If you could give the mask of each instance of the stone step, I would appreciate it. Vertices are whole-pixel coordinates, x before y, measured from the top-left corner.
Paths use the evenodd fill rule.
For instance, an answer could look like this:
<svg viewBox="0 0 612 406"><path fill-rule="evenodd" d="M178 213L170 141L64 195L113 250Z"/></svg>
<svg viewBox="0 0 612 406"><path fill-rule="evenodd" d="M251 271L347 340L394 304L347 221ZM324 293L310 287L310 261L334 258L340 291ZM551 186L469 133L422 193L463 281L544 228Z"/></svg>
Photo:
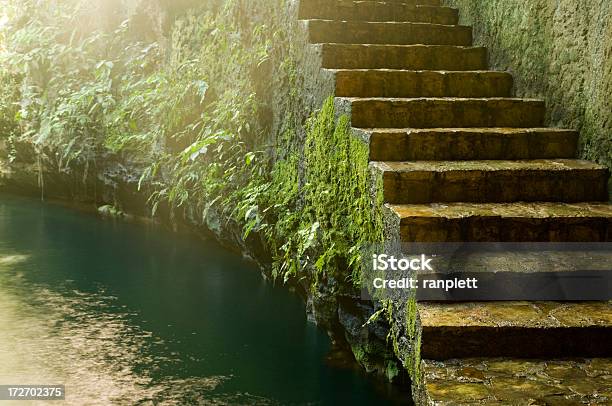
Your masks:
<svg viewBox="0 0 612 406"><path fill-rule="evenodd" d="M325 0L300 1L299 18L304 20L309 19L325 19L343 21L383 21L416 22L438 24L454 25L458 23L458 10L453 8L388 2L341 0L333 2Z"/></svg>
<svg viewBox="0 0 612 406"><path fill-rule="evenodd" d="M582 405L600 406L612 404L612 358L576 359L530 360L526 359L470 358L439 362L428 360L422 361L423 381L423 395L422 404L429 404L438 406L477 405Z"/></svg>
<svg viewBox="0 0 612 406"><path fill-rule="evenodd" d="M386 205L397 220L401 240L408 242L489 242L493 241L512 242L601 242L612 241L612 205L605 203L577 203L573 204L544 202L530 203L517 203L485 204L463 203L420 205Z"/></svg>
<svg viewBox="0 0 612 406"><path fill-rule="evenodd" d="M443 97L478 98L487 97L508 97L512 95L513 81L512 75L505 72L483 71L420 71L398 70L337 70L335 74L336 80L336 89L335 96L340 97L383 97L400 98Z"/></svg>
<svg viewBox="0 0 612 406"><path fill-rule="evenodd" d="M314 43L374 44L401 45L423 44L428 45L449 45L468 46L472 44L472 27L453 25L444 25L424 23L402 22L372 22L350 21L318 20L306 20L309 31L309 42Z"/></svg>
<svg viewBox="0 0 612 406"><path fill-rule="evenodd" d="M385 203L406 203L467 202L492 203L526 201L556 201L567 202L608 201L607 184L609 174L607 167L586 161L557 159L553 160L492 161L417 161L411 162L377 161L370 164L373 170L382 176Z"/></svg>
<svg viewBox="0 0 612 406"><path fill-rule="evenodd" d="M544 121L545 109L544 101L539 100L514 98L341 98L335 98L339 110L350 115L353 127L362 128L456 128L491 127L515 127L519 128L536 127L541 127Z"/></svg>
<svg viewBox="0 0 612 406"><path fill-rule="evenodd" d="M456 358L485 357L503 357L546 358L579 356L592 357L603 357L612 356L612 302L482 302L450 303L418 302L419 316L422 329L421 354L424 359L442 360Z"/></svg>
<svg viewBox="0 0 612 406"><path fill-rule="evenodd" d="M385 2L390 3L398 3L412 5L424 5L435 6L439 6L442 4L442 0L384 0Z"/></svg>
<svg viewBox="0 0 612 406"><path fill-rule="evenodd" d="M354 129L355 133L362 139L369 143L371 161L403 161L426 160L438 161L447 160L514 160L564 158L575 158L578 135L576 131L550 128L461 128L409 129Z"/></svg>
<svg viewBox="0 0 612 406"><path fill-rule="evenodd" d="M464 47L444 45L383 45L361 44L319 44L323 68L336 69L396 69L419 70L450 70L454 71L475 70L486 70L488 62L486 48L480 47Z"/></svg>

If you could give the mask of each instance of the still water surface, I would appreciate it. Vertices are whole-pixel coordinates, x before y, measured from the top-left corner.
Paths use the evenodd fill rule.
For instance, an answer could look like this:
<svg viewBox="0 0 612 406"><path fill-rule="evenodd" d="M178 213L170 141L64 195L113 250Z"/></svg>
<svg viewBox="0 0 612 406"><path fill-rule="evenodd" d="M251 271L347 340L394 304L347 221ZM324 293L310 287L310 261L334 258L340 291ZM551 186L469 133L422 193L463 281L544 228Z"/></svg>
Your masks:
<svg viewBox="0 0 612 406"><path fill-rule="evenodd" d="M83 405L133 404L358 405L385 405L383 397L365 377L354 370L331 368L324 360L331 346L327 336L307 321L302 301L282 287L274 287L264 282L255 267L215 244L165 232L155 228L99 220L95 216L20 198L0 197L0 384L66 384L67 403Z"/></svg>

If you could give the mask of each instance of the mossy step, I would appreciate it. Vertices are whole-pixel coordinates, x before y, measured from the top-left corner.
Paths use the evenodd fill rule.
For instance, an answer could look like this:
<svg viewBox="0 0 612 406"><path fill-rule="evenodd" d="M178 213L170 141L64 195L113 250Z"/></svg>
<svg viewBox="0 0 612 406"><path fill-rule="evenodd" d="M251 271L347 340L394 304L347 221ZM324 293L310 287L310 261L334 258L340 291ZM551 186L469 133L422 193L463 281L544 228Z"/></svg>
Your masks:
<svg viewBox="0 0 612 406"><path fill-rule="evenodd" d="M382 176L385 202L394 203L478 202L488 202L492 203L524 201L558 201L563 202L608 201L607 185L609 174L606 167L588 161L578 160L556 159L558 160L486 161L417 161L411 162L381 161L371 162L371 168Z"/></svg>
<svg viewBox="0 0 612 406"><path fill-rule="evenodd" d="M612 358L538 360L486 358L471 358L439 362L428 360L422 361L423 383L423 404L430 404L438 406L479 405L612 405Z"/></svg>
<svg viewBox="0 0 612 406"><path fill-rule="evenodd" d="M570 158L575 157L578 135L576 131L551 128L462 128L458 129L446 128L429 129L354 129L358 136L368 142L370 147L370 160L375 161L446 160L484 160Z"/></svg>
<svg viewBox="0 0 612 406"><path fill-rule="evenodd" d="M605 203L577 203L573 204L542 202L529 203L515 203L485 204L463 203L420 205L386 205L393 215L398 219L400 238L407 242L453 242L470 241L477 242L496 241L519 242L585 242L589 241L596 242L612 241L612 205Z"/></svg>
<svg viewBox="0 0 612 406"><path fill-rule="evenodd" d="M520 128L541 127L544 121L545 109L544 102L540 100L517 98L336 98L336 103L340 111L351 115L352 126L360 128L463 128L486 127L515 127Z"/></svg>
<svg viewBox="0 0 612 406"><path fill-rule="evenodd" d="M342 0L332 2L328 0L300 1L299 19L325 19L345 21L396 21L454 25L458 23L458 10L448 7L442 7L374 1L364 1Z"/></svg>
<svg viewBox="0 0 612 406"><path fill-rule="evenodd" d="M472 70L487 70L487 52L485 47L464 47L445 45L385 45L363 44L319 44L323 68L336 69L397 69L420 70L451 70L455 71Z"/></svg>
<svg viewBox="0 0 612 406"><path fill-rule="evenodd" d="M466 26L405 22L373 22L351 21L317 20L307 20L309 35L309 42L315 43L375 44L402 45L422 44L429 45L449 45L468 46L472 44L472 28Z"/></svg>
<svg viewBox="0 0 612 406"><path fill-rule="evenodd" d="M335 71L336 83L336 89L335 96L340 97L380 97L403 98L438 97L480 98L487 97L508 97L512 95L513 81L512 75L505 72L483 71L458 71L412 71L408 70L360 69L358 70L339 70Z"/></svg>
<svg viewBox="0 0 612 406"><path fill-rule="evenodd" d="M480 356L487 357L523 357L528 358L585 356L590 357L612 356L612 302L479 302L457 303L435 303L419 302L419 318L422 326L421 352L422 358L439 360Z"/></svg>

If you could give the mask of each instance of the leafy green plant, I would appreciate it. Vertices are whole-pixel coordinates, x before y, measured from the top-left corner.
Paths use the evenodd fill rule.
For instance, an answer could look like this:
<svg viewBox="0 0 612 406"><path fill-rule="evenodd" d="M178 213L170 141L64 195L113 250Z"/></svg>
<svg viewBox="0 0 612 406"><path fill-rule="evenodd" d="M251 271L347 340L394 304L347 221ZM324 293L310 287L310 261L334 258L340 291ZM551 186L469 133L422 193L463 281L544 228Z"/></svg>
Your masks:
<svg viewBox="0 0 612 406"><path fill-rule="evenodd" d="M244 216L246 237L252 230L263 231L275 258L273 271L276 277L282 276L285 281L295 277L309 277L315 287L321 278L336 278L342 280L350 280L359 285L361 268L361 249L364 245L382 242L382 217L379 204L373 203L369 191L372 180L369 172L367 147L351 135L348 117L343 116L336 120L333 99L330 97L319 112L310 119L307 126L306 144L301 157L299 145L290 145L282 149L291 151L286 157L275 162L270 179L263 183L253 182L245 191L239 207L240 216ZM304 160L303 186L300 186L300 162ZM306 273L310 269L315 270L313 275Z"/></svg>
<svg viewBox="0 0 612 406"><path fill-rule="evenodd" d="M273 257L273 274L285 281L294 278L308 278L315 286L322 277L359 283L361 245L382 240L380 205L371 203L367 147L352 137L347 116L336 120L332 98L306 123L305 140L300 140L301 123L298 63L287 17L285 0L223 1L214 10L205 7L189 10L177 17L165 43L149 42L134 37L131 19L111 28L88 30L74 28L86 2L79 0L56 2L49 0L7 0L12 21L0 31L5 44L1 53L0 89L7 96L0 104L0 125L13 141L32 146L42 169L81 174L85 183L108 160L128 162L141 168L139 187L149 195L153 215L163 204L173 216L205 224L211 212L242 227L245 240L254 234L261 235ZM274 109L287 113L284 122L274 129L263 113ZM274 105L277 97L286 104Z"/></svg>

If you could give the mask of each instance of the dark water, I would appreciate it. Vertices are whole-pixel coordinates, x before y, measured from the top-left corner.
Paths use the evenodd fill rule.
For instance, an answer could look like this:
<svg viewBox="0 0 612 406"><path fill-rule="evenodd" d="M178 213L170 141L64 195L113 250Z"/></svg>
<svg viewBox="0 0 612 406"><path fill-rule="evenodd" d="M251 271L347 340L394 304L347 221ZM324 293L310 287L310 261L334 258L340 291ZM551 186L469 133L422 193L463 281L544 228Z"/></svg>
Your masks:
<svg viewBox="0 0 612 406"><path fill-rule="evenodd" d="M68 404L261 404L382 405L386 403L370 381L354 370L332 368L324 361L331 347L327 336L307 321L302 301L282 287L273 287L263 281L258 271L236 255L216 245L146 227L99 220L94 216L19 198L0 197L0 384L65 384Z"/></svg>

